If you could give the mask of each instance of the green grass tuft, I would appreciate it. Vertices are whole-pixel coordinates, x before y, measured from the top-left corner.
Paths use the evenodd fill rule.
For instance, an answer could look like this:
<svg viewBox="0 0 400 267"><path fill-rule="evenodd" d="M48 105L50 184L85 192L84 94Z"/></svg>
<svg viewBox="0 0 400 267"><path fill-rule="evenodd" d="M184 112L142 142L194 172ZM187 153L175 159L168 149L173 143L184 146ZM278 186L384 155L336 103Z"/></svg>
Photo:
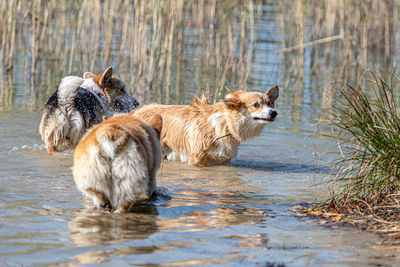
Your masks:
<svg viewBox="0 0 400 267"><path fill-rule="evenodd" d="M340 129L339 137L341 141L342 158L336 162L333 172L336 177L331 181L339 186L339 190L334 194L334 198L337 203L348 203L355 200L362 200L374 204L378 203L388 196L398 192L400 185L400 121L399 98L398 90L394 89L395 83L392 78L389 84L375 74L368 71L368 80L366 88L345 85L342 91L343 99L341 105L336 108L333 124Z"/></svg>

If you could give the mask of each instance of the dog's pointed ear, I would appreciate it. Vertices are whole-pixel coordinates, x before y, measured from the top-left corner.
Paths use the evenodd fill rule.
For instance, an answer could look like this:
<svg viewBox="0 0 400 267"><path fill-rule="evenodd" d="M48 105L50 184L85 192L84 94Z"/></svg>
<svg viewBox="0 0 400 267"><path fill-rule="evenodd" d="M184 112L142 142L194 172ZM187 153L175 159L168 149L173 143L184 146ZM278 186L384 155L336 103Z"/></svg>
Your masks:
<svg viewBox="0 0 400 267"><path fill-rule="evenodd" d="M96 76L96 75L90 72L85 72L83 75L83 79L95 78Z"/></svg>
<svg viewBox="0 0 400 267"><path fill-rule="evenodd" d="M150 119L149 123L151 127L155 130L158 136L158 138L160 138L160 134L162 129L163 120L161 115L160 114L156 114Z"/></svg>
<svg viewBox="0 0 400 267"><path fill-rule="evenodd" d="M275 101L279 96L279 88L276 84L275 86L270 89L269 89L267 93L265 93L266 99L267 97L267 102L272 104L272 103L276 102Z"/></svg>
<svg viewBox="0 0 400 267"><path fill-rule="evenodd" d="M237 95L233 93L228 93L230 94L226 95L224 99L222 100L226 108L231 109L240 109L240 108L242 104L241 100L239 99Z"/></svg>
<svg viewBox="0 0 400 267"><path fill-rule="evenodd" d="M99 75L94 78L94 80L99 86L104 87L106 86L111 79L112 77L112 68L113 67L109 66Z"/></svg>
<svg viewBox="0 0 400 267"><path fill-rule="evenodd" d="M100 84L101 86L105 86L108 82L109 81L111 80L112 76L112 67L110 66L108 67L107 67L105 71L102 74L102 76L100 80Z"/></svg>

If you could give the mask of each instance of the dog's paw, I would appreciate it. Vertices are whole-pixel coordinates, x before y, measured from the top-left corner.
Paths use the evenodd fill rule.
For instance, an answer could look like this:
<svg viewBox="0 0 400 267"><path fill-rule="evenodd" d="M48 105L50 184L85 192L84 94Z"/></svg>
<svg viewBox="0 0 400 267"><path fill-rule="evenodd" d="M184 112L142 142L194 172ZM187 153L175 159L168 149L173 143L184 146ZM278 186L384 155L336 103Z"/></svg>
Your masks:
<svg viewBox="0 0 400 267"><path fill-rule="evenodd" d="M106 203L102 203L98 206L100 206L100 208L107 210L112 210L112 207L110 202L104 202Z"/></svg>
<svg viewBox="0 0 400 267"><path fill-rule="evenodd" d="M125 213L119 208L117 209L112 213L117 214Z"/></svg>
<svg viewBox="0 0 400 267"><path fill-rule="evenodd" d="M54 153L55 151L55 145L54 144L50 144L48 147L48 153L51 157Z"/></svg>

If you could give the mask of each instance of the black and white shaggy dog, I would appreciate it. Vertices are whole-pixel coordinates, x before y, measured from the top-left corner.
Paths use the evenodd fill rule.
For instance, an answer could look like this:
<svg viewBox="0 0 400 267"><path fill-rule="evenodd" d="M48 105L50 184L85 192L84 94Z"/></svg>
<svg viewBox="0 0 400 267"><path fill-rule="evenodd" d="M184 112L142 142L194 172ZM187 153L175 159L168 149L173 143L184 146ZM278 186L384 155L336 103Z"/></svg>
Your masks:
<svg viewBox="0 0 400 267"><path fill-rule="evenodd" d="M132 111L139 106L139 102L133 97L126 92L124 83L118 78L112 75L112 67L108 67L105 71L98 75L88 72L84 73L83 78L75 76L67 76L62 79L57 89L47 102L43 111L39 131L50 155L56 151L60 152L76 146L85 132L94 125L100 123L104 117L110 117L114 113L123 113Z"/></svg>

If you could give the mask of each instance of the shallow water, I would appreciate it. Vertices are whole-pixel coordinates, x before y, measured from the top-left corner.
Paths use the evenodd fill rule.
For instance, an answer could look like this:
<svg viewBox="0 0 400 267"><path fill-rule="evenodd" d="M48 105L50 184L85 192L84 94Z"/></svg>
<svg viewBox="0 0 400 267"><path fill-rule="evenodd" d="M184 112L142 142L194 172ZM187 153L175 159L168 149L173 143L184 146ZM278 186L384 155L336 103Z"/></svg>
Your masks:
<svg viewBox="0 0 400 267"><path fill-rule="evenodd" d="M315 221L295 217L290 208L299 203L324 199L328 192L326 188L313 185L326 175L327 170L316 166L333 157L326 151L335 151L336 145L333 141L293 134L273 127L266 127L261 136L241 145L238 157L232 161L232 167L224 166L204 168L194 168L178 162L164 162L158 175L158 185L163 188L165 195L152 202L136 207L133 214L114 214L91 209L88 202L75 187L71 174L71 152L59 153L52 157L48 156L37 132L40 113L17 111L9 112L1 111L0 116L1 161L0 200L0 257L2 265L63 264L84 264L105 263L109 265L135 265L150 264L171 265L212 264L223 263L231 266L280 264L304 266L329 264L342 265L388 265L400 262L396 252L378 247L380 238L372 234L345 227L340 228L320 226Z"/></svg>
<svg viewBox="0 0 400 267"><path fill-rule="evenodd" d="M111 1L44 1L30 11L39 17L39 21L26 12L32 1L8 1L12 6L1 5L0 29L2 41L0 64L0 265L68 265L103 264L112 266L137 265L230 265L293 266L324 265L379 266L400 265L399 249L380 246L381 238L376 235L347 227L319 225L316 220L296 217L291 208L299 203L325 200L329 195L328 185L318 185L329 172L329 162L338 157L336 140L325 137L332 134L327 119L334 106L339 104L338 82L343 81L353 85L363 80L357 76L367 67L380 70L387 79L398 56L399 3L393 1L210 1ZM144 104L152 101L175 104L188 103L193 96L207 91L219 99L229 90L239 88L264 92L277 83L280 87L280 96L276 103L277 121L267 126L260 136L241 144L237 158L232 160L232 166L196 168L177 162L164 162L158 174L158 185L165 194L154 201L136 207L133 214L113 214L91 209L89 203L76 188L71 175L72 151L49 157L38 133L41 110L46 100L55 90L60 78L66 75L81 75L85 70L97 73L112 64L115 73L127 84L128 91ZM12 42L12 29L18 29L15 33L16 44ZM13 11L17 15L14 20L10 15Z"/></svg>

